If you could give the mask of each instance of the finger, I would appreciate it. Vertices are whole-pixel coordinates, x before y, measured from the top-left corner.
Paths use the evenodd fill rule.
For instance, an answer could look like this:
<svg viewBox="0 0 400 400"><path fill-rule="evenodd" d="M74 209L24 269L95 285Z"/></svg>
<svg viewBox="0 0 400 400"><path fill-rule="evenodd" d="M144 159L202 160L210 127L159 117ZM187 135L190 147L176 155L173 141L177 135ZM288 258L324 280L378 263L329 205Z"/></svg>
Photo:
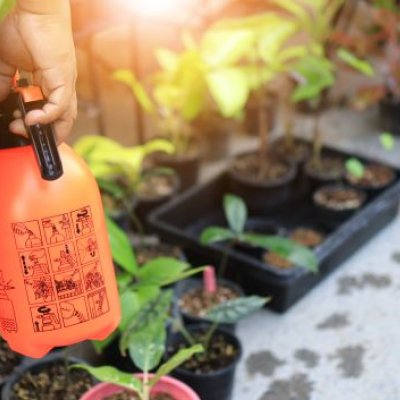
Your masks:
<svg viewBox="0 0 400 400"><path fill-rule="evenodd" d="M12 133L27 137L28 136L26 131L24 123L22 119L16 119L10 124L9 128Z"/></svg>

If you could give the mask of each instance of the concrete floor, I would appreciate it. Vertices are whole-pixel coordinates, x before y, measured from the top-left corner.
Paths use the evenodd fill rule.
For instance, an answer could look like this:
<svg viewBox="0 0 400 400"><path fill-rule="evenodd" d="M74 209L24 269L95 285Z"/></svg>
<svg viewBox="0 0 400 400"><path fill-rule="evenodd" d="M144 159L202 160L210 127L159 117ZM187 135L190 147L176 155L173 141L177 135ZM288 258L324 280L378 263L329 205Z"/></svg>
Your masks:
<svg viewBox="0 0 400 400"><path fill-rule="evenodd" d="M234 400L396 400L400 398L400 382L398 375L400 364L400 324L397 319L400 306L400 248L399 244L400 220L397 219L346 262L332 275L283 316L267 311L260 312L240 324L238 333L244 344L244 354L237 372ZM379 147L375 113L371 112L361 115L346 111L334 110L324 117L325 134L326 142L334 146L374 157L400 167L400 141L397 140L395 151L388 153ZM297 125L299 132L308 132L311 121L307 118Z"/></svg>

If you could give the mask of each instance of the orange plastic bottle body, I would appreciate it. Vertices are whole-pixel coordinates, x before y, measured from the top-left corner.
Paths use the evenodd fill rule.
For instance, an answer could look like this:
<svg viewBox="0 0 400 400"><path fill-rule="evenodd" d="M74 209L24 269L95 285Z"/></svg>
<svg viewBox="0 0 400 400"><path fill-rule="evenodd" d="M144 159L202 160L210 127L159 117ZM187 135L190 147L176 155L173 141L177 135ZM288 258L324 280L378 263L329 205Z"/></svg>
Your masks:
<svg viewBox="0 0 400 400"><path fill-rule="evenodd" d="M0 180L1 186L0 205L2 212L0 220L0 333L14 351L36 359L42 357L55 347L65 346L89 339L103 340L118 326L120 318L120 307L116 282L100 196L97 185L87 166L67 145L62 144L59 149L64 168L64 176L54 181L46 181L41 178L33 150L31 146L0 150Z"/></svg>

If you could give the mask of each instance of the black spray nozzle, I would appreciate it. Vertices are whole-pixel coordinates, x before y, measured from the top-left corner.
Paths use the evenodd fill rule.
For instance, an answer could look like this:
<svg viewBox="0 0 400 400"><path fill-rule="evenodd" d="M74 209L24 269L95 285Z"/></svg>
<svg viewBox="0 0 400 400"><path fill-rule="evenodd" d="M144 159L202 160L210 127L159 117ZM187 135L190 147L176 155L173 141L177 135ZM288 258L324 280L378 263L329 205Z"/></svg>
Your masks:
<svg viewBox="0 0 400 400"><path fill-rule="evenodd" d="M41 171L41 175L43 179L50 181L60 178L63 174L63 168L60 156L58 150L52 125L38 125L27 126L28 133L33 145L37 160ZM40 109L45 105L45 100L38 100L25 102L22 94L19 94L19 108L24 118L30 111Z"/></svg>

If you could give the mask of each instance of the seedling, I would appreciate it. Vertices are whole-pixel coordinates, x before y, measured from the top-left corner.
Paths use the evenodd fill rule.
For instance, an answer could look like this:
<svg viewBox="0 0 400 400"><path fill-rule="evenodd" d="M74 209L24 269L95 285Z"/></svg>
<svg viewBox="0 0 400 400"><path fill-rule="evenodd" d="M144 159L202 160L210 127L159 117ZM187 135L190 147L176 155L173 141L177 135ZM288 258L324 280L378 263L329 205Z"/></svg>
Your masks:
<svg viewBox="0 0 400 400"><path fill-rule="evenodd" d="M350 158L346 161L345 166L347 171L349 175L350 175L357 179L361 179L364 177L365 171L365 167L363 163L359 160L355 158Z"/></svg>
<svg viewBox="0 0 400 400"><path fill-rule="evenodd" d="M395 140L392 134L388 132L384 132L380 134L379 139L381 145L384 150L389 151L393 151L395 146Z"/></svg>
<svg viewBox="0 0 400 400"><path fill-rule="evenodd" d="M209 359L210 354L210 345L213 337L216 331L221 324L234 324L245 318L264 307L270 299L257 296L249 296L227 301L218 305L207 312L207 319L212 322L206 331L200 336L195 336L186 329L180 321L176 321L175 326L177 328L188 343L193 346L197 341L201 344L204 351L203 353L197 355L196 357L203 360Z"/></svg>
<svg viewBox="0 0 400 400"><path fill-rule="evenodd" d="M212 226L204 229L201 234L201 244L209 244L223 242L227 243L225 247L219 270L222 277L226 269L229 249L237 243L243 243L268 250L290 261L294 264L313 272L318 272L318 263L314 254L311 250L289 239L277 236L249 233L245 231L246 222L248 217L248 211L245 202L240 197L230 194L224 195L223 204L226 219L228 223L228 228L216 226Z"/></svg>

